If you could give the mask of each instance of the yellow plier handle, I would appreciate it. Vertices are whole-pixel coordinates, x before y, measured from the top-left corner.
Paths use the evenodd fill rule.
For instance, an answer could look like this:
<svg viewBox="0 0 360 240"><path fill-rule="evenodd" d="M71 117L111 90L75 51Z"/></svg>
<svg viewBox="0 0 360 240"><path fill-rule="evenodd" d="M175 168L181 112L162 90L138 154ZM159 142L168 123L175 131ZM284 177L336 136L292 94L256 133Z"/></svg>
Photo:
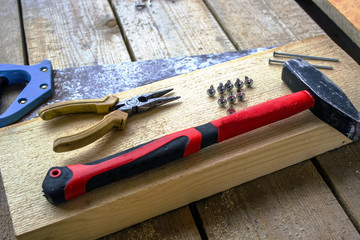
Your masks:
<svg viewBox="0 0 360 240"><path fill-rule="evenodd" d="M119 99L115 96L107 96L100 99L73 100L56 103L46 106L38 111L38 115L44 120L49 120L64 115L75 113L91 113L104 114L109 113L98 123L86 130L76 134L64 137L57 138L54 142L53 149L56 152L63 152L77 149L85 146L95 141L103 136L114 128L123 129L125 126L128 115L127 113L117 110L110 112L109 108L118 103Z"/></svg>
<svg viewBox="0 0 360 240"><path fill-rule="evenodd" d="M64 115L75 113L90 113L105 114L110 112L109 108L113 106L119 102L119 98L115 96L111 95L109 96L105 96L104 98L96 99L72 100L55 103L44 107L38 111L39 116L44 120L48 120Z"/></svg>

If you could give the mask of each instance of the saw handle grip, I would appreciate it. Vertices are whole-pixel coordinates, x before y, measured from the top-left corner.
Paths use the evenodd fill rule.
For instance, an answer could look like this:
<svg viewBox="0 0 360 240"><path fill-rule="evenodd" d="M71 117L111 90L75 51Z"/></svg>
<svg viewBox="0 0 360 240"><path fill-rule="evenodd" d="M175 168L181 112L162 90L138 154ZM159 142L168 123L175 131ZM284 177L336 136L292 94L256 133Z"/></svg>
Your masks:
<svg viewBox="0 0 360 240"><path fill-rule="evenodd" d="M7 109L0 116L0 128L16 122L27 114L47 99L53 94L53 79L52 66L50 60L45 60L38 64L29 66L30 65L0 64L0 77L2 80L2 85L13 85L22 84L26 85L20 93Z"/></svg>
<svg viewBox="0 0 360 240"><path fill-rule="evenodd" d="M115 96L111 95L103 98L97 99L73 100L65 101L52 104L44 107L38 111L39 116L44 120L48 120L64 115L75 113L88 113L105 114L110 112L108 109L118 103L119 99Z"/></svg>
<svg viewBox="0 0 360 240"><path fill-rule="evenodd" d="M314 106L314 99L308 91L301 91L256 105L236 113L197 127L184 130L177 132L113 155L87 164L81 164L71 165L64 167L55 167L50 169L45 178L42 186L46 197L51 203L56 204L66 201L86 193L96 188L143 172L192 154L212 144L221 142L238 135L291 116Z"/></svg>
<svg viewBox="0 0 360 240"><path fill-rule="evenodd" d="M109 132L114 128L121 130L125 127L128 114L121 111L116 110L106 115L105 115L103 119L88 129L73 135L58 138L54 140L53 147L54 152L64 152L74 150L85 146L99 139Z"/></svg>

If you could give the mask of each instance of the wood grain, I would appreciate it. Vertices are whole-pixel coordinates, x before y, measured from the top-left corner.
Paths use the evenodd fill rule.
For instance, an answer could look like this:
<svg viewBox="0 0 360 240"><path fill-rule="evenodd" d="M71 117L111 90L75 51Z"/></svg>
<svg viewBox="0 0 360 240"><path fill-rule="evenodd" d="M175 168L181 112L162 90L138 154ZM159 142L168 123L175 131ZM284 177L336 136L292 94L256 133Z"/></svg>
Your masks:
<svg viewBox="0 0 360 240"><path fill-rule="evenodd" d="M175 1L152 1L152 5L145 8L139 11L135 9L133 0L113 0L112 2L119 18L127 40L132 50L135 60L155 59L193 55L224 52L236 50L215 19L202 1L193 1L189 0Z"/></svg>
<svg viewBox="0 0 360 240"><path fill-rule="evenodd" d="M295 1L291 0L277 0L273 1L263 0L240 0L232 1L204 0L207 4L227 34L238 50L254 48L268 46L276 46L303 39L319 35L323 33L319 26L307 15Z"/></svg>
<svg viewBox="0 0 360 240"><path fill-rule="evenodd" d="M23 43L21 33L21 26L19 14L18 4L16 0L7 1L5 0L0 0L0 16L2 20L2 24L0 24L0 31L2 34L0 41L1 50L0 59L0 64L24 64ZM3 96L0 100L1 101L0 108L0 115L4 112L17 96L21 91L23 87L16 85L17 86L11 85L13 86L7 86L3 91Z"/></svg>
<svg viewBox="0 0 360 240"><path fill-rule="evenodd" d="M268 65L267 60L272 50L169 79L119 94L122 99L136 94L174 86L175 94L182 95L181 104L173 104L133 117L123 132L114 132L92 145L80 150L61 154L52 153L52 140L60 135L66 135L85 128L100 118L81 115L60 119L59 121L45 122L38 119L1 129L0 134L7 136L0 144L0 149L2 153L0 161L4 183L17 236L22 239L47 237L62 238L80 238L99 237L192 202L296 163L350 142L339 133L316 118L308 111L294 117L211 147L186 159L96 190L58 207L51 206L41 195L41 183L46 172L50 166L89 162L178 130L202 124L225 115L225 110L219 107L214 109L215 102L198 93L211 84L250 74L256 82L255 88L247 89L248 98L245 103L237 106L237 110L289 93L289 89L280 81L281 66ZM359 87L349 76L357 76L360 71L356 63L328 38L318 37L282 47L276 50L287 52L298 52L339 58L341 62L333 64L336 70L325 73L342 88L358 108L360 104ZM10 143L29 146L15 152L7 150ZM194 100L201 109L194 107ZM61 231L61 236L53 233ZM178 119L173 122L168 119ZM240 148L238 142L243 142ZM177 116L181 111L182 117Z"/></svg>
<svg viewBox="0 0 360 240"><path fill-rule="evenodd" d="M174 239L201 239L198 231L196 227L190 211L188 207L185 207L178 209L151 219L144 222L125 229L116 233L106 236L100 240L137 240L139 239L158 240L165 239L163 240Z"/></svg>
<svg viewBox="0 0 360 240"><path fill-rule="evenodd" d="M314 0L312 1L335 22L348 36L353 41L360 47L360 11L359 13L360 6L360 2L357 0Z"/></svg>
<svg viewBox="0 0 360 240"><path fill-rule="evenodd" d="M24 24L29 61L30 64L36 64L45 59L51 59L54 69L61 68L105 64L110 64L119 62L130 61L129 55L109 3L105 0L88 1L82 0L76 1L64 0L66 1L30 0L24 0L22 3Z"/></svg>
<svg viewBox="0 0 360 240"><path fill-rule="evenodd" d="M2 36L0 39L1 52L0 57L0 64L24 64L23 46L21 32L18 4L16 0L0 0L0 16L1 20L0 29ZM1 175L1 171L0 174L0 239L14 239L14 233L6 196ZM4 94L0 100L1 101L0 108L0 115L4 112L20 91L17 87L8 87L4 90Z"/></svg>
<svg viewBox="0 0 360 240"><path fill-rule="evenodd" d="M1 52L0 57L0 63L9 64L24 64L23 46L21 32L19 13L18 5L16 0L0 0L0 15L2 24L0 24L0 29L2 36L0 39Z"/></svg>
<svg viewBox="0 0 360 240"><path fill-rule="evenodd" d="M358 239L360 236L346 214L313 165L310 161L304 162L242 185L199 202L196 205L203 220L203 226L209 239L330 239L334 238L347 239Z"/></svg>
<svg viewBox="0 0 360 240"><path fill-rule="evenodd" d="M316 157L318 164L333 190L335 194L339 199L345 210L349 215L357 229L360 229L360 207L359 203L360 189L360 158L359 160L360 152L360 144L357 142L348 145L340 149L335 150Z"/></svg>

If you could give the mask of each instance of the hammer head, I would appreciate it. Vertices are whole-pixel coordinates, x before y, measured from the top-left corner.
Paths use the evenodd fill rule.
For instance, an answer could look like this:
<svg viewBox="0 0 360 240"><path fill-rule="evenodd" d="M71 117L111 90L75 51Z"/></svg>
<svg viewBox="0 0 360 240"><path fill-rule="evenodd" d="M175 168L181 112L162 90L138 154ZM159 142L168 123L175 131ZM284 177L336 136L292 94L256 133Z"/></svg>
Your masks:
<svg viewBox="0 0 360 240"><path fill-rule="evenodd" d="M357 141L359 139L360 131L360 122L359 113L342 90L333 82L328 77L305 61L299 58L287 61L284 65L282 73L282 79L293 92L305 90L309 91L315 99L315 105L310 110L319 118L333 127L353 141Z"/></svg>

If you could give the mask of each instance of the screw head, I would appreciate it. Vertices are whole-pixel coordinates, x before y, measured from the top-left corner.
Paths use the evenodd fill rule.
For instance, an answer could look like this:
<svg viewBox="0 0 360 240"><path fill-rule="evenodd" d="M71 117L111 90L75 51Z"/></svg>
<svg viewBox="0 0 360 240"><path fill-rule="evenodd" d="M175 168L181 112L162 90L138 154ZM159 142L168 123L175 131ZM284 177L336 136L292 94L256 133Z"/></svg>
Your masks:
<svg viewBox="0 0 360 240"><path fill-rule="evenodd" d="M229 105L231 106L227 109L227 112L226 110L227 115L234 114L236 112L234 108L233 109L233 105Z"/></svg>
<svg viewBox="0 0 360 240"><path fill-rule="evenodd" d="M218 102L219 106L224 107L226 106L227 102L227 101L223 95L222 94L218 100Z"/></svg>
<svg viewBox="0 0 360 240"><path fill-rule="evenodd" d="M240 101L244 101L245 97L245 93L244 93L240 91L236 94L236 98Z"/></svg>
<svg viewBox="0 0 360 240"><path fill-rule="evenodd" d="M209 89L207 91L208 96L213 97L214 96L216 92L212 84Z"/></svg>
<svg viewBox="0 0 360 240"><path fill-rule="evenodd" d="M252 79L247 77L246 75L245 78L245 85L248 87L252 87L253 83L253 80Z"/></svg>
<svg viewBox="0 0 360 240"><path fill-rule="evenodd" d="M233 92L230 92L228 97L227 100L230 104L234 104L236 101L236 97L231 93Z"/></svg>
<svg viewBox="0 0 360 240"><path fill-rule="evenodd" d="M48 85L46 84L41 84L40 87L42 89L47 89Z"/></svg>
<svg viewBox="0 0 360 240"><path fill-rule="evenodd" d="M27 100L26 98L22 98L18 100L18 103L20 104L24 104L28 101Z"/></svg>
<svg viewBox="0 0 360 240"><path fill-rule="evenodd" d="M226 90L231 91L234 87L234 85L230 82L232 81L228 80L225 85Z"/></svg>
<svg viewBox="0 0 360 240"><path fill-rule="evenodd" d="M224 87L223 83L219 83L219 87L218 85L217 90L220 94L223 94L226 90L225 85Z"/></svg>
<svg viewBox="0 0 360 240"><path fill-rule="evenodd" d="M234 84L237 89L239 89L243 88L244 84L244 82L238 78L237 78Z"/></svg>

